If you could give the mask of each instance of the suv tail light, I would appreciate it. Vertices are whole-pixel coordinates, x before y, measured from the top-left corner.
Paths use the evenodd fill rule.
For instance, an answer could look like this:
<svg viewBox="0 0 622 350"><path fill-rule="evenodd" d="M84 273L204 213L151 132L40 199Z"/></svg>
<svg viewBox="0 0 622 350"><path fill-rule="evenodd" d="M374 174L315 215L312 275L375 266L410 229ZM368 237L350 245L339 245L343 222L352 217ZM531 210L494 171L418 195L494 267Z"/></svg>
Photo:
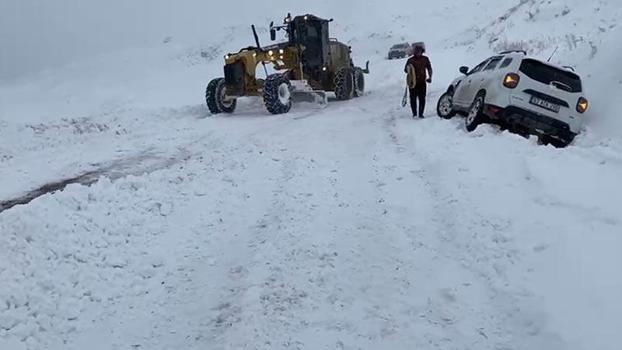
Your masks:
<svg viewBox="0 0 622 350"><path fill-rule="evenodd" d="M589 106L589 103L587 99L583 97L580 97L577 103L576 111L580 113L584 113L588 110Z"/></svg>
<svg viewBox="0 0 622 350"><path fill-rule="evenodd" d="M517 87L520 81L520 77L518 74L514 73L509 73L504 77L503 84L504 86L508 88L513 89Z"/></svg>

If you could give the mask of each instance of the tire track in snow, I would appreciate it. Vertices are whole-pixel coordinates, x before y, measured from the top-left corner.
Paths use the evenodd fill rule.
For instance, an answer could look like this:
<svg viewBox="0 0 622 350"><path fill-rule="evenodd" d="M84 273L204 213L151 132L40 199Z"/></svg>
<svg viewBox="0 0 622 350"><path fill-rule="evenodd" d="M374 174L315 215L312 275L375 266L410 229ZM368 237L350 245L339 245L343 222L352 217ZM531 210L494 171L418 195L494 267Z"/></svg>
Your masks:
<svg viewBox="0 0 622 350"><path fill-rule="evenodd" d="M297 271L302 269L299 255L309 254L299 242L300 232L309 232L305 227L310 218L308 197L296 184L301 175L299 168L309 163L306 158L293 155L280 145L271 141L266 142L260 133L253 133L231 150L239 159L222 154L223 167L232 162L239 163L244 170L238 174L222 173L226 177L230 176L233 187L217 195L222 201L223 212L219 214L230 227L225 224L219 238L211 237L209 246L218 245L222 254L218 254L209 259L208 266L195 271L212 276L224 277L207 290L202 289L211 283L198 274L195 281L191 283L187 292L179 296L178 300L193 300L206 293L212 297L203 322L190 332L199 339L195 345L203 343L215 349L244 348L267 348L284 347L289 342L285 328L292 327L287 320L296 320L295 314L307 297L304 285L293 277ZM230 199L246 193L252 197L243 205L249 212L241 211L236 218L232 218L226 203L232 203ZM238 220L235 225L231 227L231 220ZM261 178L253 180L253 175ZM199 265L207 263L198 261Z"/></svg>
<svg viewBox="0 0 622 350"><path fill-rule="evenodd" d="M409 154L419 166L419 170L414 172L433 199L434 216L430 219L437 228L435 234L438 238L437 253L445 259L456 262L478 279L477 284L484 286L489 297L488 304L489 310L475 310L475 316L481 326L475 330L481 337L479 347L513 349L522 337L539 334L540 330L537 322L530 319L529 301L530 293L509 279L503 270L504 263L517 264L520 260L511 246L512 240L504 233L511 230L512 221L504 218L487 218L480 213L476 205L469 197L468 193L462 190L450 192L437 180L446 166L441 159L431 160L418 144L417 137L403 137L397 126L397 119L394 113L389 113L386 117L385 127L390 139L398 151L404 150L404 143L408 143ZM449 292L447 296L450 300L460 303L460 294L466 294L470 286L461 285ZM456 316L466 310L453 309L448 311ZM459 189L470 185L460 180ZM459 166L460 171L468 171L468 166ZM455 341L459 344L464 342Z"/></svg>
<svg viewBox="0 0 622 350"><path fill-rule="evenodd" d="M466 288L464 283L460 284L459 280L464 280L463 276L452 276L458 266L450 255L444 252L444 244L452 239L444 236L445 231L450 231L454 224L445 213L447 209L446 203L453 200L444 197L439 188L435 188L430 180L435 174L429 174L424 169L431 169L430 164L422 163L419 152L412 143L405 143L397 128L397 113L401 114L398 107L383 115L382 122L382 128L389 143L389 147L394 149L395 153L400 159L400 165L408 164L411 169L402 168L405 177L409 178L417 190L422 192L418 198L412 200L422 203L431 211L431 215L418 217L410 224L415 228L407 231L412 234L407 238L412 241L412 245L419 247L417 260L421 275L426 276L426 283L430 284L429 288L416 290L426 300L424 305L419 307L418 316L429 327L424 327L418 337L423 339L422 346L430 346L443 349L461 349L461 344L477 342L480 335L474 337L475 329L469 334L461 324L465 312L459 296L459 288ZM392 219L398 222L407 222L408 217ZM409 123L423 122L416 119L406 118Z"/></svg>
<svg viewBox="0 0 622 350"><path fill-rule="evenodd" d="M88 171L79 175L63 179L45 184L18 197L6 200L0 201L0 213L19 205L25 205L42 196L64 190L68 186L74 184L79 184L85 186L90 186L98 181L101 177L105 177L111 180L116 180L128 176L134 175L136 176L151 173L155 171L169 167L176 163L188 160L191 156L189 152L182 149L179 153L169 157L165 157L149 151L145 152L133 157L111 162L107 165L94 170Z"/></svg>
<svg viewBox="0 0 622 350"><path fill-rule="evenodd" d="M243 285L249 286L228 300L226 305L238 305L234 323L219 339L224 341L224 347L245 348L252 346L259 349L290 348L305 346L305 336L316 331L327 335L326 339L314 340L330 347L344 348L360 342L358 334L364 334L372 340L369 344L391 338L400 331L400 321L404 313L397 305L408 309L409 267L415 265L401 247L405 240L410 248L411 242L394 227L387 208L383 180L386 171L392 172L380 159L386 150L384 145L364 141L365 151L344 158L342 154L333 154L316 162L310 154L289 150L279 151L279 145L263 141L269 135L250 139L271 158L281 164L280 176L270 178L271 188L270 205L258 219L247 244L254 250L250 258L245 258ZM351 312L357 314L362 312L368 315L362 326L349 316ZM375 134L382 135L373 122L366 125L373 129ZM371 324L378 325L378 331L366 329ZM361 124L360 118L353 118L352 123ZM395 296L398 300L386 299L387 295ZM305 176L309 172L315 176Z"/></svg>
<svg viewBox="0 0 622 350"><path fill-rule="evenodd" d="M262 216L258 220L247 244L253 251L251 262L247 265L246 284L248 288L238 296L235 302L241 305L239 320L234 327L228 330L228 339L225 347L266 349L287 348L300 345L291 335L305 323L297 316L307 302L309 286L295 276L305 274L307 261L316 257L314 250L301 244L306 240L302 236L309 232L308 224L311 218L309 211L314 210L307 201L312 193L304 193L303 189L296 185L301 176L300 167L308 161L303 157L295 156L283 148L279 151L271 150L272 161L280 164L279 176L269 179L272 184L270 203ZM277 145L268 145L268 149L276 147L281 148Z"/></svg>

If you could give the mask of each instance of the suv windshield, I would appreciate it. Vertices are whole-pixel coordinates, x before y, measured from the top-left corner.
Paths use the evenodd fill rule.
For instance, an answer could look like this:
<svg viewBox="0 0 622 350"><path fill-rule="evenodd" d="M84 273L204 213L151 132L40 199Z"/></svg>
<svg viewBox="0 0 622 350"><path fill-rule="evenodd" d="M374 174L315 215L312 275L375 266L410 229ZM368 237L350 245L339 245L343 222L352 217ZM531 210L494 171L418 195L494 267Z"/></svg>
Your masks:
<svg viewBox="0 0 622 350"><path fill-rule="evenodd" d="M581 92L582 90L582 84L580 78L574 73L553 67L533 59L524 59L519 70L530 78L547 85L553 84L557 87L563 90L574 93Z"/></svg>
<svg viewBox="0 0 622 350"><path fill-rule="evenodd" d="M407 44L399 44L395 45L391 48L396 49L402 49L407 47L409 45Z"/></svg>

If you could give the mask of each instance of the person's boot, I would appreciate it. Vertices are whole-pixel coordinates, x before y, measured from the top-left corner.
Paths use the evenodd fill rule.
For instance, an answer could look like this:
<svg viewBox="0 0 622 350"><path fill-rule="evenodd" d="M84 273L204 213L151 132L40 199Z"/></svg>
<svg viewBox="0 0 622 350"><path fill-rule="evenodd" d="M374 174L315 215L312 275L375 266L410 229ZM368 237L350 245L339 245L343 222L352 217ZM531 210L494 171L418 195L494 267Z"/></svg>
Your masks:
<svg viewBox="0 0 622 350"><path fill-rule="evenodd" d="M425 105L421 105L419 108L419 118L423 119L424 117Z"/></svg>

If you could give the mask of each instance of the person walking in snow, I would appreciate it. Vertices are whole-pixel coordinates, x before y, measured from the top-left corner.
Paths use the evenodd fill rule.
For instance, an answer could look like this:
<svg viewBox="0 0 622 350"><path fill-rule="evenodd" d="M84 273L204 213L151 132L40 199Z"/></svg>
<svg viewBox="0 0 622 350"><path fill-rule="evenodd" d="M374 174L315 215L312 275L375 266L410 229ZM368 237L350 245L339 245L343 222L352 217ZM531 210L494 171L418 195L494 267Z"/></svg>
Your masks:
<svg viewBox="0 0 622 350"><path fill-rule="evenodd" d="M416 43L414 46L413 56L408 59L404 70L407 75L407 81L410 94L410 100L413 116L413 118L417 117L424 118L427 90L427 84L432 82L432 76L433 72L431 63L428 57L424 55L425 51L425 45L422 43ZM420 105L416 105L418 101Z"/></svg>

